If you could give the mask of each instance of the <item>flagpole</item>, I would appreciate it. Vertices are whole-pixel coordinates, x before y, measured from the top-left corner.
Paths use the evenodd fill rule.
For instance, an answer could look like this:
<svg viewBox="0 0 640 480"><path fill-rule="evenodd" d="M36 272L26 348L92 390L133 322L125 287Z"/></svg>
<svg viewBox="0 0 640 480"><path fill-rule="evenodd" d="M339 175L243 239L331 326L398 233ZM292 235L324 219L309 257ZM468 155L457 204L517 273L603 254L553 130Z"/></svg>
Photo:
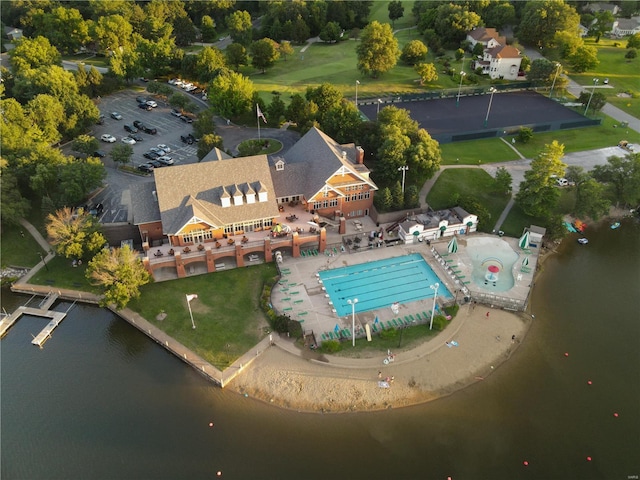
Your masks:
<svg viewBox="0 0 640 480"><path fill-rule="evenodd" d="M260 117L258 113L259 105L260 104L256 104L257 123L258 131L258 137L259 141L261 139L260 132Z"/></svg>
<svg viewBox="0 0 640 480"><path fill-rule="evenodd" d="M193 317L192 312L190 305L190 301L189 300L188 295L186 295L188 307L190 315L192 326L193 329L197 329L196 328Z"/></svg>

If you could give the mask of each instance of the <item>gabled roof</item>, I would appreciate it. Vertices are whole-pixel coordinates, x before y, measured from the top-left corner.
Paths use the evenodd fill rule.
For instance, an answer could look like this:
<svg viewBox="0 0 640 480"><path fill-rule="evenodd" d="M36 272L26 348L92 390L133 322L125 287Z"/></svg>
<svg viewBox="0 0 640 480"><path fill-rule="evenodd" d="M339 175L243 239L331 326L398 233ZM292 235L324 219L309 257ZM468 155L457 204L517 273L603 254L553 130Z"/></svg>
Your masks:
<svg viewBox="0 0 640 480"><path fill-rule="evenodd" d="M499 34L495 28L477 27L468 33L468 35L478 42L485 43L493 38L498 39Z"/></svg>
<svg viewBox="0 0 640 480"><path fill-rule="evenodd" d="M498 46L493 48L488 50L488 51L492 58L520 58L520 52L517 48L510 46Z"/></svg>
<svg viewBox="0 0 640 480"><path fill-rule="evenodd" d="M361 178L368 170L365 166L356 162L356 148L354 144L341 145L315 127L312 127L284 156L285 168L279 171L272 165L271 172L277 197L299 194L310 198L322 189L330 178L343 166ZM372 181L368 180L371 185L375 187Z"/></svg>
<svg viewBox="0 0 640 480"><path fill-rule="evenodd" d="M225 160L233 158L229 155L216 147L215 147L200 161L202 162L218 160Z"/></svg>
<svg viewBox="0 0 640 480"><path fill-rule="evenodd" d="M267 158L264 154L245 158L215 161L157 169L154 173L160 214L165 235L174 235L195 216L213 227L221 227L228 224L279 216ZM222 198L232 196L239 191L244 194L255 192L267 192L267 201L234 205L232 199L228 207L222 207Z"/></svg>
<svg viewBox="0 0 640 480"><path fill-rule="evenodd" d="M161 220L156 191L156 183L152 181L150 182L143 182L136 185L136 188L131 188L132 221L134 225L138 225L146 223L155 222Z"/></svg>

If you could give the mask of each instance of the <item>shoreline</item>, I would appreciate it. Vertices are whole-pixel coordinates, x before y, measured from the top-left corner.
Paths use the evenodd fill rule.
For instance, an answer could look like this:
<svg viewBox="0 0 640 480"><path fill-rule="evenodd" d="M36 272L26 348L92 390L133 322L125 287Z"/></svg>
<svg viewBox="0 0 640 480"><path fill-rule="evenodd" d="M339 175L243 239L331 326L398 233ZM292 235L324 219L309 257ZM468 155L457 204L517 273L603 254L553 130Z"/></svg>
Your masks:
<svg viewBox="0 0 640 480"><path fill-rule="evenodd" d="M281 339L275 342L275 347L268 349L237 377L228 384L227 388L241 395L253 398L273 406L308 413L343 413L370 412L418 405L452 394L486 378L511 357L526 336L532 322L530 315L489 308L469 303L459 310L462 323L455 332L445 330L432 339L410 350L398 350L395 363L382 365L383 354L377 359L358 360L341 365L332 363L330 357L327 364L302 357L303 350L296 354L291 352L290 340ZM379 371L383 379L395 377L389 388L378 387ZM450 348L445 343L455 339L458 345ZM512 343L512 335L517 337Z"/></svg>

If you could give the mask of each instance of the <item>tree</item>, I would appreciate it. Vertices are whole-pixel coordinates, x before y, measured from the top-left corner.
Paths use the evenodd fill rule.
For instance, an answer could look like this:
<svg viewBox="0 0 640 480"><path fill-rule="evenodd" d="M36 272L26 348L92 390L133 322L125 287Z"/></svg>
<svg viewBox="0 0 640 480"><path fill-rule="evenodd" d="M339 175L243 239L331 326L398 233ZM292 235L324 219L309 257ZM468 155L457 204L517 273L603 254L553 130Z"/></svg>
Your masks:
<svg viewBox="0 0 640 480"><path fill-rule="evenodd" d="M175 45L183 47L191 44L197 39L196 30L190 18L186 14L176 18L173 23L173 29L175 41Z"/></svg>
<svg viewBox="0 0 640 480"><path fill-rule="evenodd" d="M404 15L404 8L399 0L391 0L388 5L388 10L389 18L392 22L392 28L395 28L395 20L402 18Z"/></svg>
<svg viewBox="0 0 640 480"><path fill-rule="evenodd" d="M356 134L362 122L359 110L355 106L352 102L343 101L332 107L322 115L322 120L321 125L324 132L341 144L353 142Z"/></svg>
<svg viewBox="0 0 640 480"><path fill-rule="evenodd" d="M227 47L225 51L226 61L229 66L233 67L236 71L242 66L248 64L248 57L247 52L244 46L237 43L233 43Z"/></svg>
<svg viewBox="0 0 640 480"><path fill-rule="evenodd" d="M201 19L200 29L202 41L208 43L214 42L216 40L217 34L215 27L216 27L215 21L208 15L203 15Z"/></svg>
<svg viewBox="0 0 640 480"><path fill-rule="evenodd" d="M291 27L291 38L295 43L300 44L304 43L310 36L310 30L306 23L299 14L294 21Z"/></svg>
<svg viewBox="0 0 640 480"><path fill-rule="evenodd" d="M30 207L30 202L25 198L21 194L15 174L8 168L8 162L4 159L0 158L0 210L2 214L0 218L3 225L12 224L19 224L20 219L26 216Z"/></svg>
<svg viewBox="0 0 640 480"><path fill-rule="evenodd" d="M376 194L374 198L374 202L378 210L384 212L388 211L391 209L393 202L393 197L391 191L388 187L384 187Z"/></svg>
<svg viewBox="0 0 640 480"><path fill-rule="evenodd" d="M576 202L574 212L577 216L583 217L587 216L596 222L601 217L607 214L611 206L610 202L605 196L605 187L593 178L588 178L580 184L576 192Z"/></svg>
<svg viewBox="0 0 640 480"><path fill-rule="evenodd" d="M339 89L328 83L324 83L317 88L307 87L306 98L309 102L314 102L318 109L317 118L321 124L324 122L326 115L332 108L340 106L343 100L343 94Z"/></svg>
<svg viewBox="0 0 640 480"><path fill-rule="evenodd" d="M573 56L580 47L584 46L584 40L573 32L567 31L560 31L555 34L553 42L557 50L562 58L568 59Z"/></svg>
<svg viewBox="0 0 640 480"><path fill-rule="evenodd" d="M342 30L340 26L337 22L328 22L321 31L319 37L323 42L334 43L339 41L342 33Z"/></svg>
<svg viewBox="0 0 640 480"><path fill-rule="evenodd" d="M554 140L551 144L547 144L541 152L531 162L530 169L526 171L518 193L516 199L526 214L536 217L548 217L556 206L559 196L558 190L554 184L554 178L562 176L566 167L561 161L564 154L564 145L560 144Z"/></svg>
<svg viewBox="0 0 640 480"><path fill-rule="evenodd" d="M75 159L62 165L59 169L58 174L58 187L55 198L58 205L68 205L77 204L87 197L90 192L101 186L106 175L106 171L104 166L99 158L91 157L84 159Z"/></svg>
<svg viewBox="0 0 640 480"><path fill-rule="evenodd" d="M482 17L486 25L490 25L500 31L505 25L512 25L516 23L516 14L514 6L510 3L506 2L491 2L488 6Z"/></svg>
<svg viewBox="0 0 640 480"><path fill-rule="evenodd" d="M403 62L409 65L414 65L424 60L427 56L428 50L425 44L419 40L412 40L405 45L402 51L400 58Z"/></svg>
<svg viewBox="0 0 640 480"><path fill-rule="evenodd" d="M442 3L437 7L434 28L437 34L440 35L443 44L453 49L459 46L460 42L465 39L467 32L472 30L476 26L482 25L482 19L478 14L469 10L465 5L450 3Z"/></svg>
<svg viewBox="0 0 640 480"><path fill-rule="evenodd" d="M216 77L211 84L208 90L208 97L209 103L216 112L224 117L229 118L245 113L251 110L252 106L252 100L255 90L252 81L237 72L225 71Z"/></svg>
<svg viewBox="0 0 640 480"><path fill-rule="evenodd" d="M510 195L512 190L512 176L506 168L502 167L498 167L496 173L495 180L495 184L496 192L500 194L506 195Z"/></svg>
<svg viewBox="0 0 640 480"><path fill-rule="evenodd" d="M214 110L211 108L199 111L197 119L193 122L192 127L194 134L197 138L202 138L206 134L210 134L215 133L215 124L214 120L215 114Z"/></svg>
<svg viewBox="0 0 640 480"><path fill-rule="evenodd" d="M23 71L40 67L61 64L61 56L58 50L52 46L47 38L39 36L32 39L24 37L17 41L14 49L10 50L9 54L14 74L18 74Z"/></svg>
<svg viewBox="0 0 640 480"><path fill-rule="evenodd" d="M67 258L81 259L86 258L90 258L106 244L106 240L103 235L99 232L99 222L91 215L87 211L75 212L70 208L65 207L47 216L46 223L46 230L50 240L50 243L54 245L57 253Z"/></svg>
<svg viewBox="0 0 640 480"><path fill-rule="evenodd" d="M610 184L613 188L615 201L624 205L636 207L640 202L640 153L630 153L623 158L615 156L608 157L606 165L596 165L591 172L592 177L601 182Z"/></svg>
<svg viewBox="0 0 640 480"><path fill-rule="evenodd" d="M286 63L287 57L294 54L294 50L289 41L284 40L279 43L278 49L280 54L284 59Z"/></svg>
<svg viewBox="0 0 640 480"><path fill-rule="evenodd" d="M98 43L99 47L102 52L108 52L113 53L126 48L132 49L134 46L133 27L123 16L115 14L116 15L100 16L93 26L93 37Z"/></svg>
<svg viewBox="0 0 640 480"><path fill-rule="evenodd" d="M625 55L625 58L630 60L633 59L637 58L637 51L635 48L631 48L629 49L628 49Z"/></svg>
<svg viewBox="0 0 640 480"><path fill-rule="evenodd" d="M589 36L595 36L595 42L598 43L602 35L603 35L611 31L613 22L616 20L613 15L610 11L603 10L595 13L595 22L590 26L589 31Z"/></svg>
<svg viewBox="0 0 640 480"><path fill-rule="evenodd" d="M72 145L72 150L78 152L82 153L89 156L99 149L99 144L98 140L94 137L86 134L82 134L75 138Z"/></svg>
<svg viewBox="0 0 640 480"><path fill-rule="evenodd" d="M405 190L404 202L405 208L420 208L420 201L419 190L416 185L409 185Z"/></svg>
<svg viewBox="0 0 640 480"><path fill-rule="evenodd" d="M568 83L567 78L562 75L562 67L560 64L541 58L533 61L526 78L537 86L542 86L549 87L552 85L556 88L561 89L565 88Z"/></svg>
<svg viewBox="0 0 640 480"><path fill-rule="evenodd" d="M392 208L395 210L401 210L405 207L404 200L404 195L400 181L397 181L393 186L391 193L392 193Z"/></svg>
<svg viewBox="0 0 640 480"><path fill-rule="evenodd" d="M640 49L640 33L635 33L635 34L629 37L626 46L627 49L632 49L630 48L636 49Z"/></svg>
<svg viewBox="0 0 640 480"><path fill-rule="evenodd" d="M594 46L585 45L578 48L574 54L569 58L575 72L584 72L588 70L591 70L598 66L600 62L597 57L597 50Z"/></svg>
<svg viewBox="0 0 640 480"><path fill-rule="evenodd" d="M252 37L252 27L251 16L248 11L241 10L243 11L236 11L227 17L226 22L228 28L230 32L230 35L234 42L247 46L250 44Z"/></svg>
<svg viewBox="0 0 640 480"><path fill-rule="evenodd" d="M589 109L595 112L599 112L603 108L607 101L606 95L600 92L592 92L582 91L578 99L578 100L583 106L589 105Z"/></svg>
<svg viewBox="0 0 640 480"><path fill-rule="evenodd" d="M357 58L358 58L357 67L363 74L376 78L393 68L396 64L399 55L398 42L388 24L381 24L377 21L373 21L364 28L361 35L361 39L356 48Z"/></svg>
<svg viewBox="0 0 640 480"><path fill-rule="evenodd" d="M214 47L205 47L200 51L196 57L195 69L199 81L204 82L210 82L220 70L226 66L226 59L224 54L218 49ZM241 45L240 48L244 48Z"/></svg>
<svg viewBox="0 0 640 480"><path fill-rule="evenodd" d="M432 63L427 64L423 63L415 65L414 69L415 69L419 76L421 85L425 85L423 84L438 80L437 67Z"/></svg>
<svg viewBox="0 0 640 480"><path fill-rule="evenodd" d="M255 68L259 69L265 74L266 69L272 67L280 56L277 43L269 38L264 38L252 43L250 49L252 57L251 63Z"/></svg>
<svg viewBox="0 0 640 480"><path fill-rule="evenodd" d="M186 95L179 92L175 92L169 97L168 102L172 107L178 107L183 113L184 111L193 112L196 108L196 106L192 99Z"/></svg>
<svg viewBox="0 0 640 480"><path fill-rule="evenodd" d="M121 248L104 249L100 252L89 262L86 275L93 285L101 286L104 290L104 296L100 303L101 306L114 306L119 310L125 308L129 301L140 296L140 287L148 283L151 278L141 261L136 251L125 246Z"/></svg>
<svg viewBox="0 0 640 480"><path fill-rule="evenodd" d="M532 128L528 127L520 127L519 131L517 136L518 142L525 144L529 142L533 137L534 132Z"/></svg>
<svg viewBox="0 0 640 480"><path fill-rule="evenodd" d="M273 97L271 102L267 108L267 113L269 117L279 122L281 118L284 118L286 110L286 107L280 95L274 93Z"/></svg>
<svg viewBox="0 0 640 480"><path fill-rule="evenodd" d="M124 165L130 162L133 153L133 149L131 145L123 144L117 144L111 149L110 155L113 161L117 163L120 163Z"/></svg>
<svg viewBox="0 0 640 480"><path fill-rule="evenodd" d="M199 161L203 159L213 148L223 149L223 141L221 137L214 134L210 133L202 136L198 142L197 155Z"/></svg>
<svg viewBox="0 0 640 480"><path fill-rule="evenodd" d="M517 33L519 40L526 44L538 47L546 48L554 45L553 40L556 32L567 31L577 36L579 35L578 28L580 22L580 18L574 7L565 3L561 0L543 0L534 2L527 2L523 10L519 27Z"/></svg>
<svg viewBox="0 0 640 480"><path fill-rule="evenodd" d="M64 119L64 107L58 99L48 94L39 94L29 101L26 107L27 114L34 124L38 125L42 134L40 140L48 144L53 144L58 142L61 138L59 129Z"/></svg>

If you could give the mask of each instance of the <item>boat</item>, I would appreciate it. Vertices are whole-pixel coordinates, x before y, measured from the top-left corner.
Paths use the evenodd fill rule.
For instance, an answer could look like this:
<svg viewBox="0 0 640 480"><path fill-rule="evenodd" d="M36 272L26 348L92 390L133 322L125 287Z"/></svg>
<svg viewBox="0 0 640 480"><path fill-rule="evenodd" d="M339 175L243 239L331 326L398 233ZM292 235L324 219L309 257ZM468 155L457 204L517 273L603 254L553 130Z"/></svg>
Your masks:
<svg viewBox="0 0 640 480"><path fill-rule="evenodd" d="M570 232L572 233L576 233L577 231L569 222L565 221L564 224L565 228Z"/></svg>
<svg viewBox="0 0 640 480"><path fill-rule="evenodd" d="M609 227L612 229L616 229L620 227L621 226L620 222L616 222L614 223Z"/></svg>
<svg viewBox="0 0 640 480"><path fill-rule="evenodd" d="M573 227L579 232L584 232L587 226L585 223L580 220L575 220L574 224L573 222Z"/></svg>
<svg viewBox="0 0 640 480"><path fill-rule="evenodd" d="M576 241L581 244L584 245L588 244L588 239L583 237L584 238L580 238Z"/></svg>

